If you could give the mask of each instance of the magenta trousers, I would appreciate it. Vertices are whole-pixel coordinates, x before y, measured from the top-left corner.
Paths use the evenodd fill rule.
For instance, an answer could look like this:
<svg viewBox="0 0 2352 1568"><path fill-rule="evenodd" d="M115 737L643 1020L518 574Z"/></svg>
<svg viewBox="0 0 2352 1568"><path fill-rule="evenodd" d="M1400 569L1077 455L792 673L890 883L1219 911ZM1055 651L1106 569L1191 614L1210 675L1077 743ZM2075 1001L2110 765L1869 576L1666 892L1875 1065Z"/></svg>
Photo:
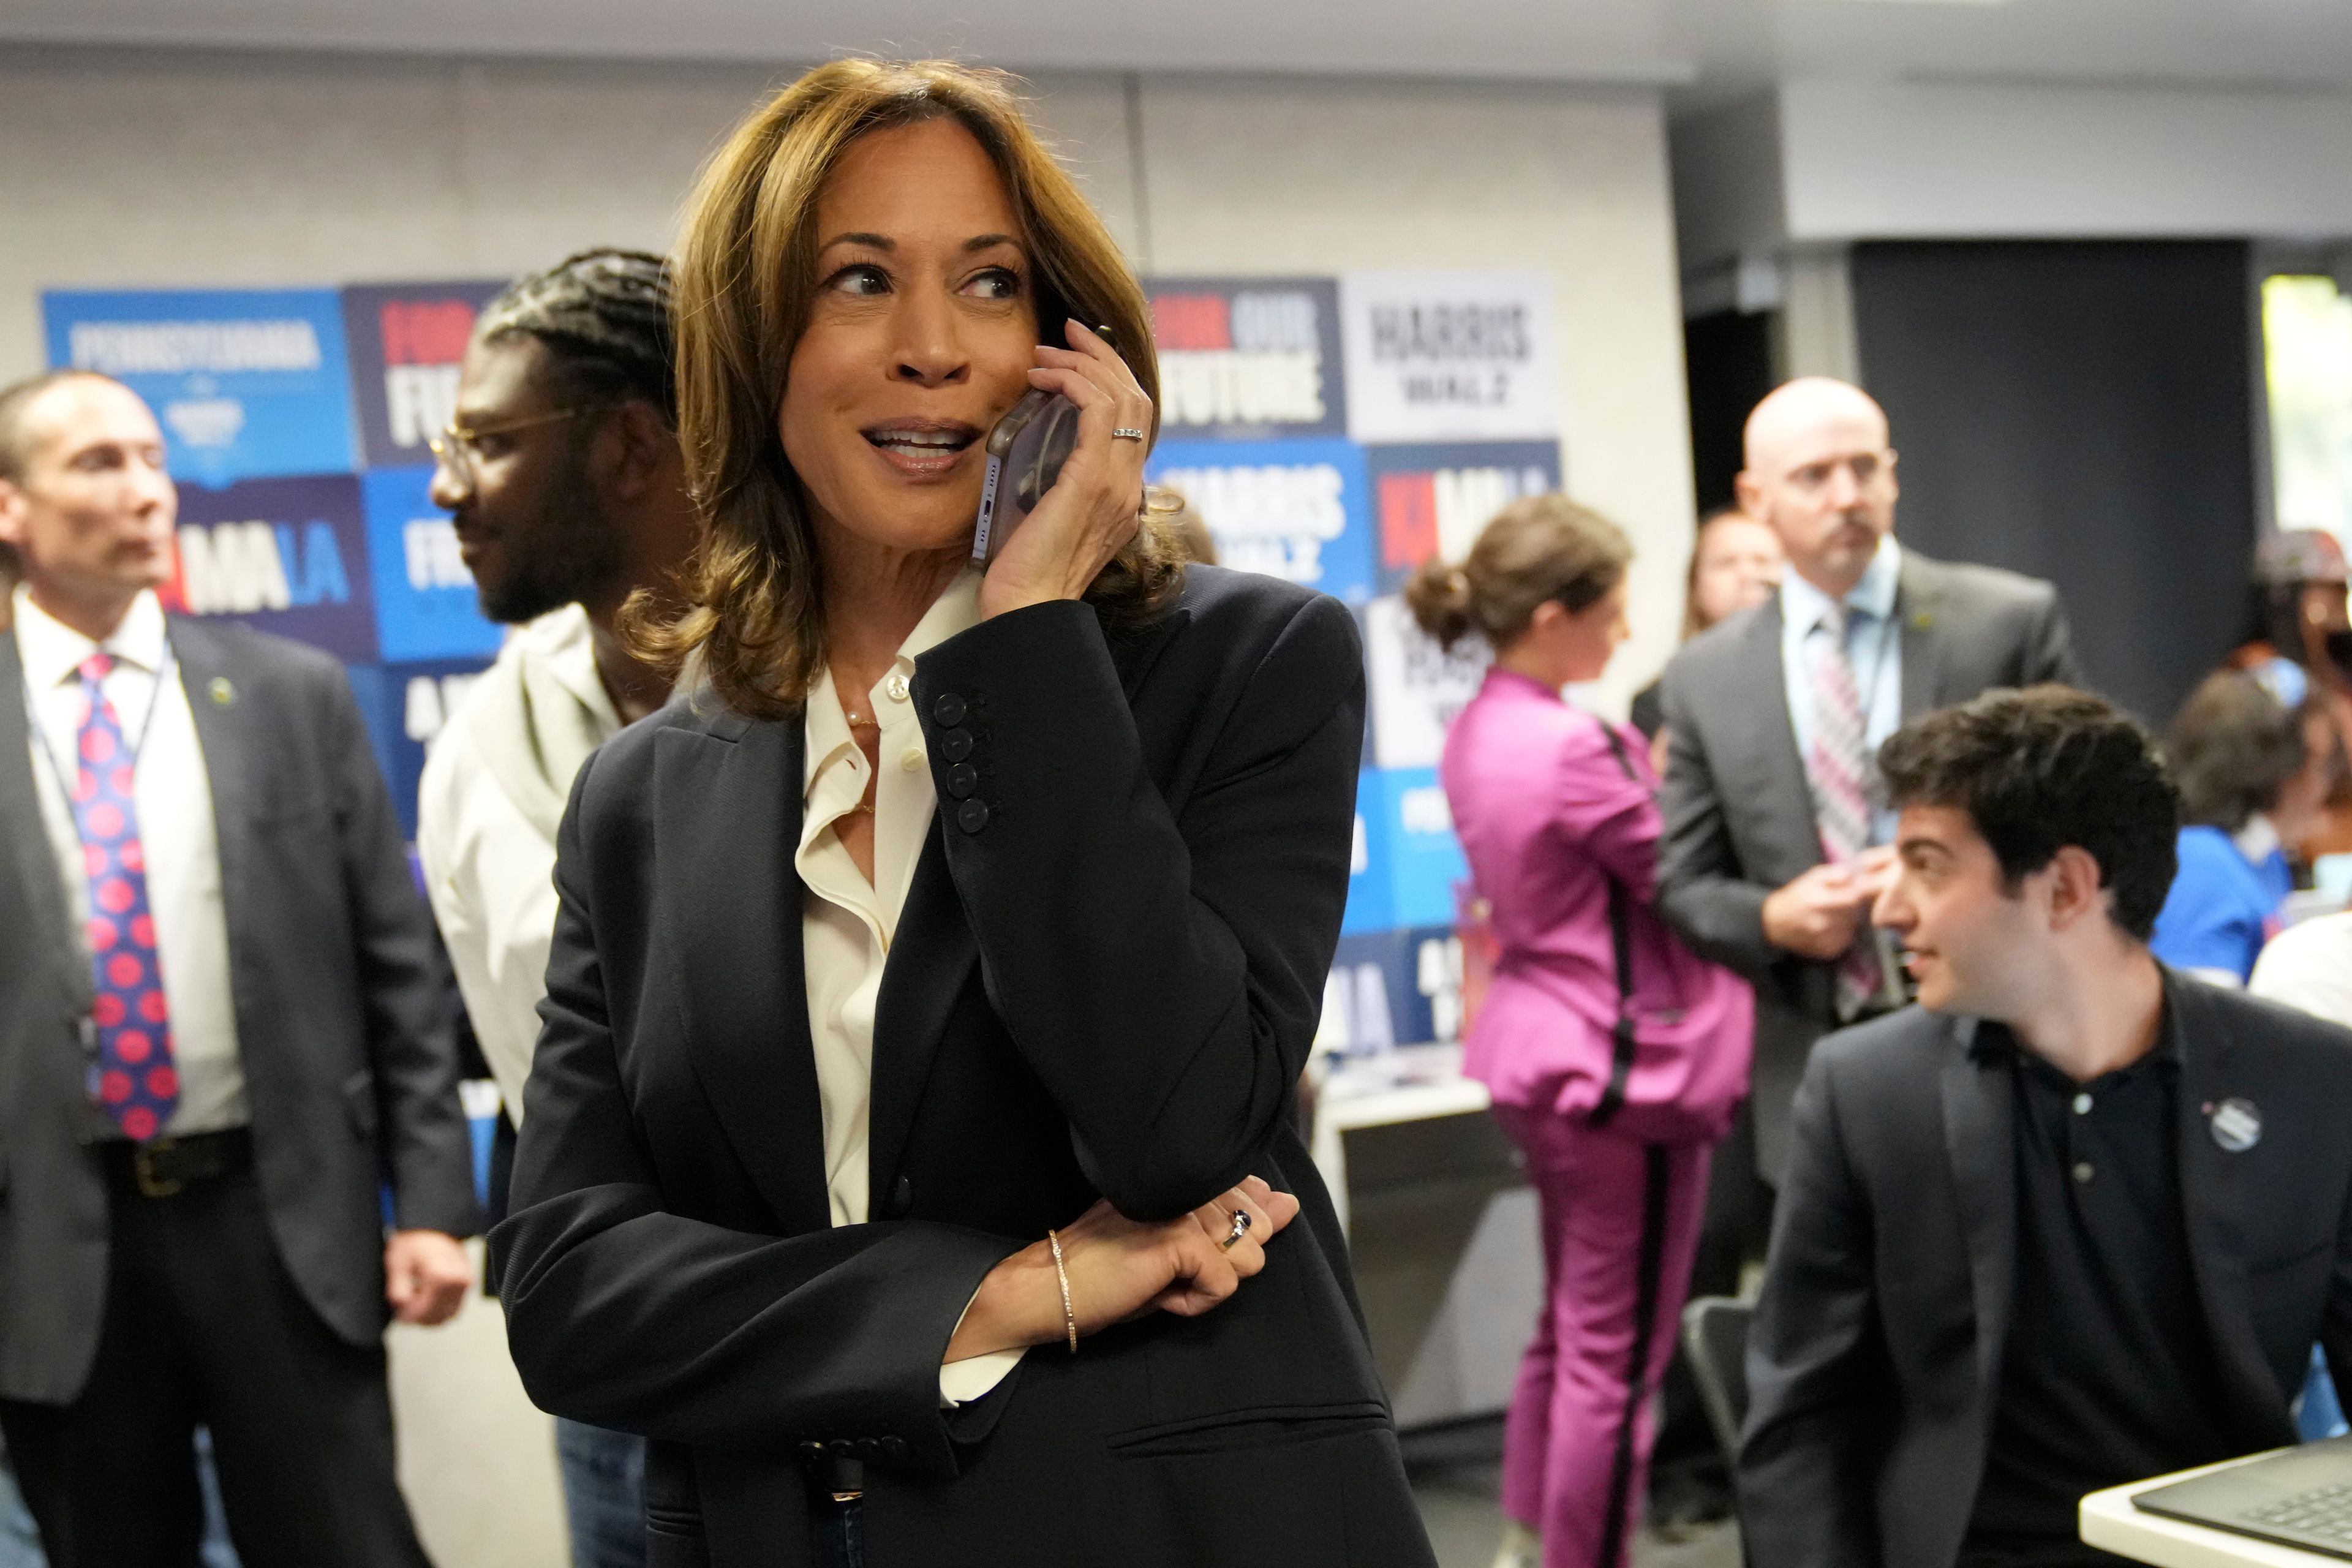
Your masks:
<svg viewBox="0 0 2352 1568"><path fill-rule="evenodd" d="M1548 1295L1518 1374L1505 1429L1502 1504L1506 1514L1542 1534L1544 1568L1622 1568L1643 1497L1654 1421L1653 1395L1673 1353L1696 1246L1710 1151L1704 1145L1650 1145L1552 1115L1497 1106L1493 1114L1523 1152L1539 1203Z"/></svg>

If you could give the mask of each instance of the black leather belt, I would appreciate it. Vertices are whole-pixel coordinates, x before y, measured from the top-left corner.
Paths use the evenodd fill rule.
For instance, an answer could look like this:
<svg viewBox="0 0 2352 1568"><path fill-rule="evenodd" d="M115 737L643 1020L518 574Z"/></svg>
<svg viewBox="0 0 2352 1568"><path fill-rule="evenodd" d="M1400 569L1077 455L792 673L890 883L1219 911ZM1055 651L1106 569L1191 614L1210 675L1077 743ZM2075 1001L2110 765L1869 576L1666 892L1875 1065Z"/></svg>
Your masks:
<svg viewBox="0 0 2352 1568"><path fill-rule="evenodd" d="M130 1183L141 1195L152 1198L172 1197L190 1187L245 1172L252 1166L252 1142L249 1129L239 1128L178 1137L161 1136L141 1144L116 1139L100 1144L110 1174Z"/></svg>

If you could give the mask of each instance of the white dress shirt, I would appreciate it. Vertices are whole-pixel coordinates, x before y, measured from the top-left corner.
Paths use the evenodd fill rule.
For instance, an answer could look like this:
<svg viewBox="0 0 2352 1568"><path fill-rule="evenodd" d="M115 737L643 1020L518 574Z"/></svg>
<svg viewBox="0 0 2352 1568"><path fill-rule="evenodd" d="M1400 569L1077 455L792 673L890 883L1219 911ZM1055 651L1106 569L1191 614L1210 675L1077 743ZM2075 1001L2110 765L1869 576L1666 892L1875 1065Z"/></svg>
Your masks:
<svg viewBox="0 0 2352 1568"><path fill-rule="evenodd" d="M870 1180L868 1152L873 1035L879 991L894 932L937 809L935 789L910 689L918 656L977 624L981 573L969 568L936 601L901 647L889 671L852 707L880 724L879 778L875 781L873 880L866 880L835 831L835 824L859 809L874 771L857 744L829 668L811 689L804 710L804 812L794 867L803 883L803 941L807 1008L823 1114L824 1166L833 1224L845 1226L867 1221ZM976 1398L995 1386L1024 1353L1012 1349L945 1364L940 1374L941 1399L950 1404Z"/></svg>
<svg viewBox="0 0 2352 1568"><path fill-rule="evenodd" d="M1890 533L1882 536L1873 558L1857 584L1841 601L1846 613L1844 646L1865 722L1864 744L1872 757L1902 721L1902 657L1900 630L1895 619L1900 565L1900 548ZM1800 757L1809 759L1814 727L1814 678L1808 647L1811 637L1827 635L1821 623L1833 601L1792 570L1783 574L1780 590L1783 626L1782 647L1784 687ZM1892 842L1895 814L1883 809L1874 815L1873 842Z"/></svg>
<svg viewBox="0 0 2352 1568"><path fill-rule="evenodd" d="M432 743L420 784L417 847L427 893L478 1040L514 1124L521 1125L524 1088L535 1047L558 901L553 883L556 817L586 752L621 729L620 718L595 667L593 631L584 610L571 605L514 629L495 665L463 700ZM496 704L491 683L504 680L530 692L531 700ZM519 772L533 775L535 810L517 801L510 786Z"/></svg>
<svg viewBox="0 0 2352 1568"><path fill-rule="evenodd" d="M79 667L100 649L115 658L101 688L137 760L133 798L181 1097L163 1133L179 1136L247 1125L250 1117L239 1054L216 830L209 779L184 686L177 678L158 685L168 661L167 629L162 606L153 593L142 593L110 637L98 644L42 611L21 584L14 593L14 628L30 703L28 745L45 830L54 850L80 949L90 907L82 846L58 770L78 765L80 710Z"/></svg>
<svg viewBox="0 0 2352 1568"><path fill-rule="evenodd" d="M2266 943L2256 962L2247 988L2254 995L2281 1003L2340 1025L2352 1026L2352 911L2310 919L2291 927Z"/></svg>

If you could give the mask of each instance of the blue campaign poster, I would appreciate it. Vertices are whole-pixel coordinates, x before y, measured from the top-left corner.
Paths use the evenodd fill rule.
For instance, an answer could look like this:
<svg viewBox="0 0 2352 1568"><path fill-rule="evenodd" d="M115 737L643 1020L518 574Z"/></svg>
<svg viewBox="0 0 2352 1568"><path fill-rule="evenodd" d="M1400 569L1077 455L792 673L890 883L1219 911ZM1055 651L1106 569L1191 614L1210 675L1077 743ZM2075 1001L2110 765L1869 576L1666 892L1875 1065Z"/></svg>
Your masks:
<svg viewBox="0 0 2352 1568"><path fill-rule="evenodd" d="M1432 558L1462 561L1487 522L1512 500L1561 488L1562 468L1559 444L1552 442L1475 442L1367 447L1366 460L1374 498L1380 592L1396 592L1413 570Z"/></svg>
<svg viewBox="0 0 2352 1568"><path fill-rule="evenodd" d="M48 291L42 298L49 364L93 370L119 379L148 400L163 429L172 472L180 479L217 487L246 479L349 472L356 466L346 348L339 295L332 289L261 290L214 289L176 291Z"/></svg>
<svg viewBox="0 0 2352 1568"><path fill-rule="evenodd" d="M374 660L378 653L357 476L336 475L247 479L217 489L185 484L180 486L175 574L161 592L167 605L195 616L229 618L324 648L348 662Z"/></svg>
<svg viewBox="0 0 2352 1568"><path fill-rule="evenodd" d="M1348 427L1335 279L1147 279L1160 377L1160 433L1164 439L1241 439L1344 435Z"/></svg>
<svg viewBox="0 0 2352 1568"><path fill-rule="evenodd" d="M472 681L488 664L484 659L450 659L392 665L353 665L347 671L400 818L404 838L415 838L418 790L427 743L437 734Z"/></svg>
<svg viewBox="0 0 2352 1568"><path fill-rule="evenodd" d="M1447 801L1433 767L1370 769L1360 778L1359 805L1375 839L1383 839L1391 924L1402 927L1451 925L1456 916L1455 888L1469 873L1454 834Z"/></svg>
<svg viewBox="0 0 2352 1568"><path fill-rule="evenodd" d="M1221 565L1273 574L1332 595L1352 605L1362 605L1374 593L1370 508L1362 447L1342 438L1214 442L1161 441L1146 465L1147 480L1180 489L1203 519L1217 545Z"/></svg>
<svg viewBox="0 0 2352 1568"><path fill-rule="evenodd" d="M354 403L363 459L369 468L427 464L426 442L454 416L460 363L479 310L505 287L499 280L474 280L354 286L341 291Z"/></svg>
<svg viewBox="0 0 2352 1568"><path fill-rule="evenodd" d="M1341 928L1342 935L1384 930L1393 925L1393 899L1389 868L1388 838L1380 807L1380 792L1372 771L1360 773L1355 814L1349 888Z"/></svg>
<svg viewBox="0 0 2352 1568"><path fill-rule="evenodd" d="M374 612L381 658L389 662L493 657L501 645L504 629L480 616L475 585L461 559L449 515L433 504L428 495L432 468L407 468L372 470L362 477L368 549L375 592Z"/></svg>

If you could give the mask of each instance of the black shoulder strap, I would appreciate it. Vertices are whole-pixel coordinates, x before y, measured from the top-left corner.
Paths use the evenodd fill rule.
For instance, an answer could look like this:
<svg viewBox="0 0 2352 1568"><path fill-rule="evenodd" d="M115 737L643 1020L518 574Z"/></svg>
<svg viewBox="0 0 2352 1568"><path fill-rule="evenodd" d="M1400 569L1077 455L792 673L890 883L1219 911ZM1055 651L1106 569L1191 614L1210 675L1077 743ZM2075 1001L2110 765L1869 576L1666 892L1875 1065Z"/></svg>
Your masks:
<svg viewBox="0 0 2352 1568"><path fill-rule="evenodd" d="M1610 1079L1589 1121L1594 1127L1605 1127L1622 1106L1637 1046L1633 1008L1633 988L1630 896L1616 876L1608 876L1610 921L1619 1005L1612 1031L1613 1047ZM1629 781L1640 781L1616 727L1603 720L1596 720L1614 758Z"/></svg>

